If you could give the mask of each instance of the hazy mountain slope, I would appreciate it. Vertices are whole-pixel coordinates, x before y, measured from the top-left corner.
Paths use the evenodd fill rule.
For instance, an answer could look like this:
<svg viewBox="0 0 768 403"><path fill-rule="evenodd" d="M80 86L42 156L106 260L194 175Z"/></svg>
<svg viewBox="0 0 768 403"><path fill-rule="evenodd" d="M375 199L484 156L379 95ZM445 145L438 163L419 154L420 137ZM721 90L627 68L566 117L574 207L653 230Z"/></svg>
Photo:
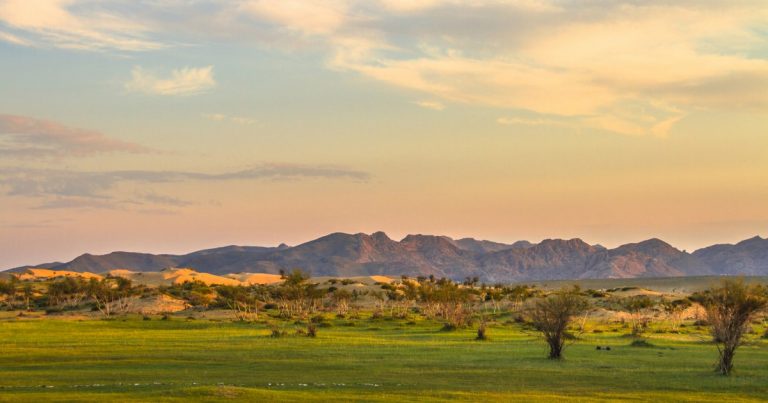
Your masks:
<svg viewBox="0 0 768 403"><path fill-rule="evenodd" d="M730 244L720 244L700 249L694 252L693 256L697 258L711 268L713 272L720 274L749 275L768 275L768 239L761 238L757 236L732 245Z"/></svg>
<svg viewBox="0 0 768 403"><path fill-rule="evenodd" d="M536 279L559 279L578 278L584 268L587 257L599 250L579 239L564 240L556 239L547 239L536 245L525 248L514 248L486 255L481 258L481 277L493 281L507 281L512 278L518 281L524 281Z"/></svg>
<svg viewBox="0 0 768 403"><path fill-rule="evenodd" d="M104 272L115 269L126 268L136 271L157 271L178 265L178 256L172 255L156 255L143 253L123 252L113 252L105 255L98 255L84 254L67 263L65 263L51 268L55 270L65 270L81 272Z"/></svg>
<svg viewBox="0 0 768 403"><path fill-rule="evenodd" d="M518 241L513 245L484 240L478 240L471 238L464 238L454 241L455 245L462 249L478 253L483 253L496 252L516 247L525 247L532 245L526 241Z"/></svg>
<svg viewBox="0 0 768 403"><path fill-rule="evenodd" d="M709 268L694 257L673 247L665 242L655 238L641 242L623 245L613 249L600 251L589 257L583 272L578 278L625 278L648 277L667 277L710 274Z"/></svg>
<svg viewBox="0 0 768 403"><path fill-rule="evenodd" d="M228 246L226 247L205 250L191 253L178 258L178 267L192 267L199 271L221 274L226 273L232 273L252 271L257 266L253 263L271 252L282 248L243 246Z"/></svg>

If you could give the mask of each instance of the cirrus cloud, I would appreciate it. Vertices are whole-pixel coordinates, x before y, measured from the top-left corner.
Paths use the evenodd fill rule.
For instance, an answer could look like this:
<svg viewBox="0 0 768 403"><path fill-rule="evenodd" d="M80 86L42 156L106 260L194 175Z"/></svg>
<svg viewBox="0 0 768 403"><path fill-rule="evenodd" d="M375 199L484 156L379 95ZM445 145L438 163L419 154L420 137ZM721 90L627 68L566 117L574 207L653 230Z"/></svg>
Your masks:
<svg viewBox="0 0 768 403"><path fill-rule="evenodd" d="M130 91L154 95L175 96L185 96L203 93L213 88L216 84L213 74L213 66L209 66L198 68L191 68L187 67L172 70L169 76L165 77L161 77L152 72L146 70L139 66L135 66L131 73L131 79L125 84L125 88Z"/></svg>
<svg viewBox="0 0 768 403"><path fill-rule="evenodd" d="M75 0L2 0L0 4L0 23L15 30L14 34L0 34L0 40L27 46L36 45L51 45L63 48L94 51L112 50L127 51L141 51L161 49L166 45L146 38L149 28L136 20L126 16L121 16L117 10L108 10L108 3L90 2L86 4Z"/></svg>

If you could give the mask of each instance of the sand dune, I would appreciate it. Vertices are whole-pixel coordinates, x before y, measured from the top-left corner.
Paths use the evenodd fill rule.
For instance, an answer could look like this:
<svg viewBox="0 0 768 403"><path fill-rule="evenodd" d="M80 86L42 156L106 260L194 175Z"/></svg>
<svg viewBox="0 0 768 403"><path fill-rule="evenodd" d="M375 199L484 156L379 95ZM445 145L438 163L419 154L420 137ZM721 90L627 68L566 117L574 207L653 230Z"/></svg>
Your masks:
<svg viewBox="0 0 768 403"><path fill-rule="evenodd" d="M386 276L377 275L373 275L369 277L376 282L386 283L390 283L394 281L393 279Z"/></svg>
<svg viewBox="0 0 768 403"><path fill-rule="evenodd" d="M232 279L236 280L246 285L263 284L272 284L282 282L282 279L280 275L261 273L239 273L235 274L227 274L226 277Z"/></svg>
<svg viewBox="0 0 768 403"><path fill-rule="evenodd" d="M125 278L130 280L134 283L151 287L166 286L187 282L200 281L208 285L240 285L273 284L279 283L283 280L280 275L263 273L240 273L228 274L221 276L208 273L202 273L189 268L173 268L155 272L140 272L123 269L112 270L105 273L97 274L87 272L83 273L68 271L58 271L46 269L30 269L19 275L19 279L28 281L52 279L58 277L78 277L86 279L94 278L101 279L108 276ZM349 279L365 285L372 285L377 282L384 283L390 283L395 280L386 276L375 275L371 276L349 277ZM331 277L320 277L312 280L323 282Z"/></svg>
<svg viewBox="0 0 768 403"><path fill-rule="evenodd" d="M127 270L113 270L107 273L112 276L125 278L129 279L135 283L153 287L162 286L169 286L175 284L181 284L185 282L190 282L199 281L209 285L239 285L243 284L239 280L215 275L207 273L200 273L192 269L184 268L177 268L173 269L168 269L158 272L135 272Z"/></svg>
<svg viewBox="0 0 768 403"><path fill-rule="evenodd" d="M60 277L79 277L87 280L92 278L101 279L100 275L88 272L57 271L48 269L30 268L18 275L19 280L26 281L45 280Z"/></svg>

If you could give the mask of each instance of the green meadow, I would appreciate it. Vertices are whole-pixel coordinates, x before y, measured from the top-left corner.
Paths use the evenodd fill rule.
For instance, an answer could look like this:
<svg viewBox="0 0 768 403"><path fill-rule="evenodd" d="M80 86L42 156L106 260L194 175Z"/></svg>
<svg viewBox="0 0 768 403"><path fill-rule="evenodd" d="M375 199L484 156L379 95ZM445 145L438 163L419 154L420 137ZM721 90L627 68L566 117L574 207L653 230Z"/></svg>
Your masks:
<svg viewBox="0 0 768 403"><path fill-rule="evenodd" d="M201 318L191 319L179 316L165 320L134 317L110 320L86 319L11 319L0 321L0 401L219 401L228 399L258 401L441 401L447 399L470 401L583 401L606 400L719 402L758 401L768 398L768 340L760 337L766 329L759 324L737 353L734 375L725 378L712 372L718 353L704 330L689 323L678 333L666 333L659 323L644 337L651 346L633 347L627 329L620 324L590 323L567 350L563 361L547 360L545 344L535 332L502 316L488 328L489 340L476 342L473 328L442 332L440 323L417 318L396 320L362 318L354 321L329 317L319 328L316 339L294 334L302 325L286 322L281 325L288 335L278 338L270 337L269 324ZM596 346L611 346L611 351L596 350Z"/></svg>

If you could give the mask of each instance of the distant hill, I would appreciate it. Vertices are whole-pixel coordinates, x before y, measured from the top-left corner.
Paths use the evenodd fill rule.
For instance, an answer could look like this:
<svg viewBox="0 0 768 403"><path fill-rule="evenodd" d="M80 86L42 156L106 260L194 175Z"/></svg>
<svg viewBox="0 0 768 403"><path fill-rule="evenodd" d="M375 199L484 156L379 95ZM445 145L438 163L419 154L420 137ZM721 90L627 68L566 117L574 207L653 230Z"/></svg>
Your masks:
<svg viewBox="0 0 768 403"><path fill-rule="evenodd" d="M764 275L768 274L768 239L764 239L757 236L752 238L742 241L734 245L724 244L715 245L697 250L693 254L694 257L704 262L717 274L747 275Z"/></svg>
<svg viewBox="0 0 768 403"><path fill-rule="evenodd" d="M521 241L510 244L467 238L456 240L445 236L425 235L409 235L399 241L391 239L383 231L370 234L333 233L293 247L228 246L180 255L115 252L104 255L83 254L70 262L24 266L13 270L19 271L33 267L67 271L101 273L117 269L145 272L177 267L192 268L200 272L220 275L243 272L276 274L283 270L302 269L314 276L338 276L343 277L381 275L396 277L402 275L447 277L459 280L475 276L487 282L504 282L571 279L638 278L719 275L768 276L768 239L756 237L731 245L713 245L688 254L657 238L607 249L599 245L591 245L579 239L547 239L537 244Z"/></svg>

